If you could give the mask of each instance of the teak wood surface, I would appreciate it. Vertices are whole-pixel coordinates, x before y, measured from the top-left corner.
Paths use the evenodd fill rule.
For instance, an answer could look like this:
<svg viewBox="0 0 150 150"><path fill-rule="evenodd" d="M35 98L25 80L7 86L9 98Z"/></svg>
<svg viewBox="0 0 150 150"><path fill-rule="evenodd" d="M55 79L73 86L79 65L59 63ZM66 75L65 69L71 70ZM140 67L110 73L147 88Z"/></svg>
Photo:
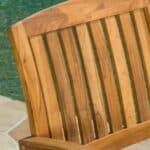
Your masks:
<svg viewBox="0 0 150 150"><path fill-rule="evenodd" d="M13 25L9 29L9 34L23 87L23 89L26 101L32 136L26 139L20 140L20 150L118 150L128 145L132 144L150 137L150 0L70 0L65 2L41 11Z"/></svg>

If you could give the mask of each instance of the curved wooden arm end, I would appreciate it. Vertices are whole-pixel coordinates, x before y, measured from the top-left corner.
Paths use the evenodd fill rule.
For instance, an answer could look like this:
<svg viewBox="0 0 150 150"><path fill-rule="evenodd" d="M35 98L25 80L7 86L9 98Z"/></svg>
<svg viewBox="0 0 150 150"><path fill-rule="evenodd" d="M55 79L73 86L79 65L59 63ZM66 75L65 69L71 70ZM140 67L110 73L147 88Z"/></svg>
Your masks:
<svg viewBox="0 0 150 150"><path fill-rule="evenodd" d="M82 146L78 144L64 141L60 140L56 140L48 138L42 137L30 137L32 138L28 138L20 141L19 143L20 145L20 149L23 150L81 150Z"/></svg>
<svg viewBox="0 0 150 150"><path fill-rule="evenodd" d="M76 144L77 143L68 142L60 140L56 140L48 138L36 137L34 137L26 139L20 141L20 149L23 150L119 150L124 147L129 145L134 144L140 141L145 139L150 138L150 120L144 122L129 128L124 129L115 133L109 135L105 137L94 141L84 145Z"/></svg>

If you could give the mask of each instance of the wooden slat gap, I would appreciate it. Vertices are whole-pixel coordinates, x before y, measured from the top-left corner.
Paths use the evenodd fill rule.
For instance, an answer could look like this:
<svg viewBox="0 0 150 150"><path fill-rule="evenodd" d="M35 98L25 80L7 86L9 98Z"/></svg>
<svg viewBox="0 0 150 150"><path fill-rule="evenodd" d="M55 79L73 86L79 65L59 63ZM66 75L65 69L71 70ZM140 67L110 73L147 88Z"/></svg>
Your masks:
<svg viewBox="0 0 150 150"><path fill-rule="evenodd" d="M138 32L135 19L134 16L133 12L134 11L130 12L130 14L133 26L135 37L138 51L140 59L140 62L142 66L143 77L145 82L146 90L147 90L148 100L147 100L150 105L150 94L149 87L148 82L149 84L148 79L147 72L146 71L146 67L144 63L144 57L142 53L142 48L140 40L140 34L139 36ZM141 8L142 11L143 10L144 12L144 9ZM137 10L141 10L139 9L137 9Z"/></svg>
<svg viewBox="0 0 150 150"><path fill-rule="evenodd" d="M76 44L78 49L79 57L82 69L82 71L84 78L85 82L85 86L87 93L89 106L91 109L90 108L92 119L94 116L93 111L94 113L93 107L90 107L93 105L91 103L92 99L91 101L92 98L91 97L90 90L88 86L88 81L86 73L86 71L83 60L81 52L81 49L78 38L75 27L72 28L74 29L72 29ZM94 133L96 136L95 126L94 128Z"/></svg>
<svg viewBox="0 0 150 150"><path fill-rule="evenodd" d="M59 99L58 93L58 89L55 80L56 82L56 77L53 66L52 62L50 58L50 53L48 51L49 47L48 49L48 44L46 38L46 34L44 34L42 35L45 48L45 50L46 52L49 65L49 67L52 73L52 77L54 85L56 92L57 100ZM59 111L60 109L60 105L58 100L57 102L58 103ZM60 112L61 114L61 111Z"/></svg>
<svg viewBox="0 0 150 150"><path fill-rule="evenodd" d="M131 16L134 28L135 33L136 37L135 35L136 38L138 49L139 54L141 63L142 65L144 77L145 82L148 95L149 99L149 104L150 102L150 95L149 86L149 82L150 78L149 80L148 75L146 69L146 65L144 61L144 55L142 53L142 47L140 39L140 33L138 33L138 31L135 18L134 16L134 12L131 12ZM145 10L143 9L137 9L143 11Z"/></svg>
<svg viewBox="0 0 150 150"><path fill-rule="evenodd" d="M52 71L52 75L53 79L56 92L58 103L59 108L61 115L62 119L63 131L65 139L66 141L67 139L67 135L66 131L68 130L66 130L65 119L63 113L63 111L60 105L61 105L60 102L59 94L57 93L59 93L58 90L59 92L58 88L58 84L56 76L54 69L54 66L52 61L51 60L51 56L49 50L48 52L49 47L48 46L48 42L46 38L46 34L44 34L44 40L47 53L49 60L48 58L49 62L49 65Z"/></svg>
<svg viewBox="0 0 150 150"><path fill-rule="evenodd" d="M119 21L121 26L120 27L120 31L122 32L123 42L124 40L124 45L126 53L126 58L129 63L129 67L131 72L131 79L133 82L133 86L135 98L136 98L135 103L137 114L137 122L140 122L145 121L145 118L148 117L149 114L147 114L148 110L147 104L149 104L145 101L147 101L147 99L143 99L144 106L141 105L140 102L141 99L138 97L144 96L146 98L148 95L146 91L146 86L143 72L143 68L141 62L140 54L139 53L139 49L137 41L135 31L136 33L134 26L133 20L131 14L131 12L128 13L119 15ZM133 41L133 53L137 57L136 59L138 67L140 70L136 75L135 69L136 69L133 64L134 64L133 62L134 58L132 58L133 56L128 52L131 51L132 53L131 49L132 49L131 41L129 41L127 34L127 32L129 32L127 28L125 29L126 26L123 23L125 19L125 22L129 23L128 25L131 33L129 33ZM137 93L141 91L137 91L141 83L142 87L143 86L142 92L141 94ZM139 80L137 78L138 77L140 77L140 84L139 82L138 84ZM142 107L146 107L147 108L142 108ZM145 111L146 111L146 113L142 112ZM143 79L144 81L141 81ZM127 44L126 42L127 40ZM135 81L136 80L138 81Z"/></svg>
<svg viewBox="0 0 150 150"><path fill-rule="evenodd" d="M64 59L64 61L65 63L68 76L68 81L69 79L72 95L72 101L75 109L76 117L78 124L77 124L79 132L79 136L81 140L82 139L81 136L82 131L80 125L81 127L81 122L79 121L78 114L77 106L75 101L76 101L74 88L73 85L73 80L71 76L71 74L67 60L66 52L65 51L65 47L61 36L59 32L57 32L59 40L61 46ZM81 141L80 141L81 143L83 142Z"/></svg>
<svg viewBox="0 0 150 150"><path fill-rule="evenodd" d="M138 33L136 24L135 21L136 23L133 12L129 13L131 14L131 16L134 28L135 35L138 49L139 54L140 58L140 59L142 66L143 69L145 82L147 90L148 92L148 84L147 86L148 82L148 79L145 66L144 61L143 55L142 52L142 48L140 42L139 36L140 36Z"/></svg>
<svg viewBox="0 0 150 150"><path fill-rule="evenodd" d="M60 120L60 123L62 128L61 128L63 136L63 140L65 140L64 131L64 126L62 120L62 115L60 110L60 106L58 100L59 96L58 98L58 92L56 88L54 77L53 73L54 73L52 70L52 64L50 60L50 58L48 52L48 46L46 42L46 38L45 34L42 34L41 37L42 37L43 45L45 51L46 57L47 63L48 61L48 66L50 70L52 79L52 83L53 83L56 96L56 101L58 108L59 114L61 115L58 116ZM49 109L48 107L47 109Z"/></svg>
<svg viewBox="0 0 150 150"><path fill-rule="evenodd" d="M150 34L150 13L147 6L146 8L145 6L144 11L146 20L149 31ZM150 4L149 7L150 9Z"/></svg>
<svg viewBox="0 0 150 150"><path fill-rule="evenodd" d="M128 57L129 53L128 55L125 51L124 52L126 59L126 61L128 69L130 81L131 82L131 86L133 97L134 103L134 107L136 114L135 112L136 115L136 119L138 123L139 121L139 114L136 112L138 112L136 102L136 97L134 85L133 81L131 77L131 68L130 63ZM120 16L116 16L117 21L120 34L120 37L123 45L124 51L126 49L127 49L127 48L124 37L123 36L123 32L121 28L121 23L119 17Z"/></svg>
<svg viewBox="0 0 150 150"><path fill-rule="evenodd" d="M44 92L42 86L42 84L40 78L39 72L36 61L35 57L37 56L34 55L33 48L31 42L31 41L32 40L28 39L29 40L29 44L31 48L31 50L33 57L36 69L39 82L40 86L40 88L42 92L41 91L42 95L43 101L46 113L47 114L48 114L47 109L46 110L46 105L44 96ZM48 125L49 135L51 138L51 133L50 128ZM46 114L47 121L48 123L48 115L47 116Z"/></svg>
<svg viewBox="0 0 150 150"><path fill-rule="evenodd" d="M112 65L111 66L113 71L115 83L115 87L117 91L117 93L119 105L120 108L119 109L121 114L121 109L120 100L119 100L121 98L119 93L118 92L118 88L117 84L118 86L117 75L114 65L115 66L114 60L112 58L111 48L110 43L109 36L107 30L106 24L105 23L105 19L102 19L102 28L104 33L106 45L107 47L107 53L108 51L110 61ZM121 120L122 122L124 121L122 120ZM122 114L121 115L122 117Z"/></svg>
<svg viewBox="0 0 150 150"><path fill-rule="evenodd" d="M123 109L123 101L122 103L123 99L122 101L121 87L120 87L118 75L116 69L117 71L116 66L112 50L112 45L111 47L110 39L107 29L105 21L104 22L104 27L106 39L108 39L107 43L108 49L109 55L110 53L110 57L112 64L112 65L114 76L116 88L118 94L118 98L119 102L120 110L122 118L122 127L125 128L127 127L125 119L125 113ZM116 17L117 16L114 16L116 21L117 23Z"/></svg>
<svg viewBox="0 0 150 150"><path fill-rule="evenodd" d="M97 70L101 86L102 92L102 97L103 95L102 101L104 113L107 121L109 122L109 117L107 104L105 103L107 103L106 100L106 96L104 88L104 83L102 79L102 73L101 68L99 63L97 54L96 49L96 47L94 43L94 38L93 40L92 34L89 23L88 22L87 27L90 37L90 39L91 41L94 54L96 66L97 66ZM94 113L94 107L93 109L94 123L95 129L97 134L96 135L98 139L98 134L96 125L96 121ZM108 125L108 129L109 127L108 131L110 131L110 125Z"/></svg>

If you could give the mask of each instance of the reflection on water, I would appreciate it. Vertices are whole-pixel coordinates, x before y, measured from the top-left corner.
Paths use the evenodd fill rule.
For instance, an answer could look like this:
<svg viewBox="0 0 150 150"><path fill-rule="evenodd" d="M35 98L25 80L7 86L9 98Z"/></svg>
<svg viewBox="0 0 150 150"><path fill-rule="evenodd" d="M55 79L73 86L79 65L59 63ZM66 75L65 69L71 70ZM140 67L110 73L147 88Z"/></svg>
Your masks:
<svg viewBox="0 0 150 150"><path fill-rule="evenodd" d="M27 16L31 15L33 13L42 9L50 6L63 1L64 0L0 0L0 95L3 95L17 99L23 100L22 89L21 91L20 83L16 69L16 66L13 60L12 54L9 42L7 36L7 30L8 26Z"/></svg>

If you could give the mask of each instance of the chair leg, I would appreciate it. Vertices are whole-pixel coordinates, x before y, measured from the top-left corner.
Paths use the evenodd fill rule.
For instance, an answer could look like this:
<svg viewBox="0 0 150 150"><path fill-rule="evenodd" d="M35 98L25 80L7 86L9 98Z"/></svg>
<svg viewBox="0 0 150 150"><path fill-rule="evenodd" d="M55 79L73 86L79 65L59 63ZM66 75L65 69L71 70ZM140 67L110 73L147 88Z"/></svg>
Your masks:
<svg viewBox="0 0 150 150"><path fill-rule="evenodd" d="M20 142L19 144L19 150L27 150L24 145L23 146Z"/></svg>

